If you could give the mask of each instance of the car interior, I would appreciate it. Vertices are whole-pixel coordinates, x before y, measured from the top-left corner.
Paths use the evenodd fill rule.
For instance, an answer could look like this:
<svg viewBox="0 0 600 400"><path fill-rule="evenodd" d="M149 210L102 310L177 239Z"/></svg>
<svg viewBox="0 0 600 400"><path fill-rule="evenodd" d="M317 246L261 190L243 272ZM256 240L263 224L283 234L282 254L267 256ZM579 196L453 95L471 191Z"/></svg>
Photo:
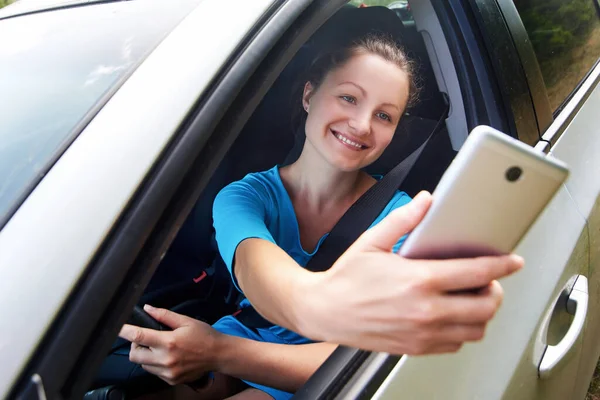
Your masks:
<svg viewBox="0 0 600 400"><path fill-rule="evenodd" d="M447 108L447 100L443 93L444 86L438 84L441 69L431 52L432 46L425 43L423 33L417 30L420 20L408 20L406 9L395 10L380 6L357 8L346 4L305 43L279 76L249 120L221 163L175 238L138 303L162 307L212 323L223 316L235 312L242 296L233 286L229 273L218 255L212 221L212 203L218 192L226 185L244 177L247 173L266 170L277 164L285 165L294 161L300 153L304 139L302 119L296 117L301 106L299 89L305 84L297 80L315 56L326 46L341 39L352 40L373 32L391 36L404 47L408 54L417 64L420 90L418 102L408 110L400 122L393 140L380 159L365 169L368 173L383 175L423 143ZM117 338L94 384L94 388L117 387L130 398L166 385L128 360L129 343ZM456 153L448 128L442 124L442 129L431 139L400 189L413 196L421 190L432 191ZM450 105L457 100L450 95Z"/></svg>

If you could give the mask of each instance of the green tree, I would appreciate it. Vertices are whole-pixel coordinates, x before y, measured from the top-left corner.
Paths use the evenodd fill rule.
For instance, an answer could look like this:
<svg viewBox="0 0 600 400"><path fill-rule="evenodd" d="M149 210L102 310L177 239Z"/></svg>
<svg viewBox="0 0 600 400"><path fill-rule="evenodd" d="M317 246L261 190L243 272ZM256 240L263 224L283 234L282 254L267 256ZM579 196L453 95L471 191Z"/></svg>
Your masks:
<svg viewBox="0 0 600 400"><path fill-rule="evenodd" d="M591 34L598 21L598 15L592 0L515 0L515 4L518 9L538 59L547 85L553 85L562 76L561 72L572 62L572 50L584 44Z"/></svg>
<svg viewBox="0 0 600 400"><path fill-rule="evenodd" d="M10 4L16 0L0 0L0 8L2 8Z"/></svg>

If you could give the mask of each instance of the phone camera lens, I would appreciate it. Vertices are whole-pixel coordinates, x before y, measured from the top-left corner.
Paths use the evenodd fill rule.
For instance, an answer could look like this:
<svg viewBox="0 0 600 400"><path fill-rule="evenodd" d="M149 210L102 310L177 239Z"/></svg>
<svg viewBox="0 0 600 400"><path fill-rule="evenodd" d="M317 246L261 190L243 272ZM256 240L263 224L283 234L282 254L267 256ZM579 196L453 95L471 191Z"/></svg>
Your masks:
<svg viewBox="0 0 600 400"><path fill-rule="evenodd" d="M522 174L522 169L519 167L516 166L512 167L507 170L505 175L507 180L510 182L514 182L518 180L521 176Z"/></svg>

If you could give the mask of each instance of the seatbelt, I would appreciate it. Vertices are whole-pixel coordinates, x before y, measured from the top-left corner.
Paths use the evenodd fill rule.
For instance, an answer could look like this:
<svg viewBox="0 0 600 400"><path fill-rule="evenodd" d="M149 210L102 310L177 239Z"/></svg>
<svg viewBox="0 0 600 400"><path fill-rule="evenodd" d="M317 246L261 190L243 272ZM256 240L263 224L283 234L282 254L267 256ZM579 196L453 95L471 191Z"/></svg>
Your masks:
<svg viewBox="0 0 600 400"><path fill-rule="evenodd" d="M449 113L449 104L447 95L443 94L447 105L434 128L425 141L412 153L398 164L358 199L346 212L332 229L314 256L310 259L305 268L314 272L324 271L330 268L333 264L356 240L362 233L366 231L386 207L402 184L431 138L440 130ZM262 317L253 307L249 306L237 311L236 318L246 326L250 328L267 328L274 325Z"/></svg>

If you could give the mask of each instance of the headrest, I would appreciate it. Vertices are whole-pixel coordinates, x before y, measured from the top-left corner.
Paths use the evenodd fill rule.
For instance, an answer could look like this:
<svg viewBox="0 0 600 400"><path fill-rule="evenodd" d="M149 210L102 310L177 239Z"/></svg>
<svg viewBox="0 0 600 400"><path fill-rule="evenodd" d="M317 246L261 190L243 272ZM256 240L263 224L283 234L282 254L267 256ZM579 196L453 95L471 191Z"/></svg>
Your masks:
<svg viewBox="0 0 600 400"><path fill-rule="evenodd" d="M347 45L356 40L370 34L382 34L390 37L401 45L405 30L403 23L392 10L379 6L360 8L349 6L343 7L327 21L324 24L310 39L309 43L321 52Z"/></svg>

